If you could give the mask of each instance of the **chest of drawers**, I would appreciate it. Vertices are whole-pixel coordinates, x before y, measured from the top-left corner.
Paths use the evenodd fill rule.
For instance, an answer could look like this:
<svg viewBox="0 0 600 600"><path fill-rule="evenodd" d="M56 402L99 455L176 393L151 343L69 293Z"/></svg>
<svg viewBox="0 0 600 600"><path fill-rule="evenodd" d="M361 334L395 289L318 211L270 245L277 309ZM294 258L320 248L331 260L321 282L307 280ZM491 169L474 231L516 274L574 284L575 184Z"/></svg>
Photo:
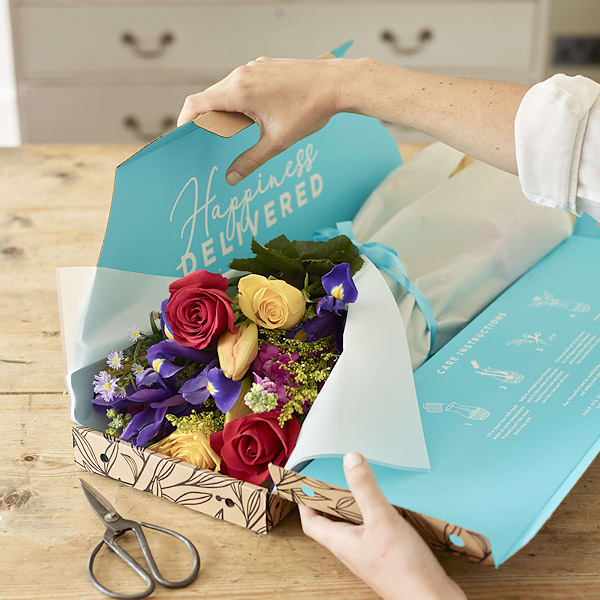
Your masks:
<svg viewBox="0 0 600 600"><path fill-rule="evenodd" d="M172 127L185 96L209 86L234 68L259 55L311 57L349 39L357 40L348 56L369 56L398 65L447 74L529 82L541 78L545 64L545 4L544 0L396 1L249 1L182 1L124 0L120 1L12 0L11 9L22 139L27 142L144 142ZM401 141L419 140L418 133L396 129L395 133Z"/></svg>

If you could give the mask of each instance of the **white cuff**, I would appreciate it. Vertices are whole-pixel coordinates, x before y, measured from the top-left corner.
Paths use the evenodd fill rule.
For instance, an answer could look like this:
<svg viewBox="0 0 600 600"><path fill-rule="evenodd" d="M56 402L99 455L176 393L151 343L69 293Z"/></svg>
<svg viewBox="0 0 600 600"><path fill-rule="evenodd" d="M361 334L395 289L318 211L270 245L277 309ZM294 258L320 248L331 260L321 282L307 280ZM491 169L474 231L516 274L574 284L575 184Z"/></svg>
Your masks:
<svg viewBox="0 0 600 600"><path fill-rule="evenodd" d="M577 202L580 161L590 110L600 95L600 84L582 76L569 77L560 73L532 87L525 95L518 110L515 122L515 137L517 165L522 189L526 197L535 203L561 210L567 210L575 214L581 214Z"/></svg>

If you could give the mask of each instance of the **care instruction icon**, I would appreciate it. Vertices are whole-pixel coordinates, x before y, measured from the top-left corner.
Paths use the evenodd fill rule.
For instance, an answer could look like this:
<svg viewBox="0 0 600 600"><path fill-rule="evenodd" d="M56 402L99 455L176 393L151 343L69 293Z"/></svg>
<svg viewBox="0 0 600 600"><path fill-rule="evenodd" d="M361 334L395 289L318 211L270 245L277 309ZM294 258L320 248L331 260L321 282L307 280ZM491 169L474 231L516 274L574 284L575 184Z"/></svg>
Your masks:
<svg viewBox="0 0 600 600"><path fill-rule="evenodd" d="M490 367L481 368L479 364L476 360L472 360L471 363L477 374L487 377L493 378L503 383L517 384L522 382L524 378L524 375L515 371L495 369Z"/></svg>
<svg viewBox="0 0 600 600"><path fill-rule="evenodd" d="M486 420L490 415L490 411L481 407L461 405L457 402L452 402L445 406L443 403L437 402L428 402L423 404L423 406L428 413L437 413L452 412L460 415L470 420L479 421Z"/></svg>

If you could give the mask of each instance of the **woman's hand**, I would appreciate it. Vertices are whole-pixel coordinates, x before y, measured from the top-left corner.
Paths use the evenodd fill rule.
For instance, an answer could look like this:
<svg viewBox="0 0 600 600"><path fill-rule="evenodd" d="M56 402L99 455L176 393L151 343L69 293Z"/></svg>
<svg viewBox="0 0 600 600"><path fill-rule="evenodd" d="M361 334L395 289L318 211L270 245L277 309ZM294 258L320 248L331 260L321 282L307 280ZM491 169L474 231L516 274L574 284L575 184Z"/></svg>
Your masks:
<svg viewBox="0 0 600 600"><path fill-rule="evenodd" d="M340 109L340 97L344 83L345 63L352 62L344 59L309 60L258 58L238 68L222 80L204 91L187 97L178 119L178 127L204 113L213 110L244 113L260 126L260 138L258 142L234 160L227 172L226 179L231 185L235 185L271 158L301 139L322 128Z"/></svg>
<svg viewBox="0 0 600 600"><path fill-rule="evenodd" d="M305 533L330 550L338 559L386 600L409 599L440 599L449 600L466 598L459 586L448 577L431 551L419 535L411 526L388 502L378 486L372 470L360 454L352 452L344 457L344 468L347 481L363 516L364 524L359 526L341 522L335 522L305 506L299 505L303 529Z"/></svg>

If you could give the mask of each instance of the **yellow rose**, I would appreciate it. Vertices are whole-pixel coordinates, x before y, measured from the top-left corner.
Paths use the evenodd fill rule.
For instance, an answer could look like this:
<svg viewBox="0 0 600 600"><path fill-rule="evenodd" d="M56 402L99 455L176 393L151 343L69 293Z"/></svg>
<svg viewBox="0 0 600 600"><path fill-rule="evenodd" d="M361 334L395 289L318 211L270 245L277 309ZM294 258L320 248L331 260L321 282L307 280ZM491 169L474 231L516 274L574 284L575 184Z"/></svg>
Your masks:
<svg viewBox="0 0 600 600"><path fill-rule="evenodd" d="M209 437L203 433L199 432L183 432L175 431L166 437L148 448L157 452L189 463L205 469L209 469L219 471L220 467L221 459L217 453L211 448Z"/></svg>
<svg viewBox="0 0 600 600"><path fill-rule="evenodd" d="M305 312L305 298L301 291L284 281L280 280L270 280L261 275L251 274L240 279L238 286L238 299L240 308L245 316L264 328L273 329L289 329L295 326L301 319Z"/></svg>

